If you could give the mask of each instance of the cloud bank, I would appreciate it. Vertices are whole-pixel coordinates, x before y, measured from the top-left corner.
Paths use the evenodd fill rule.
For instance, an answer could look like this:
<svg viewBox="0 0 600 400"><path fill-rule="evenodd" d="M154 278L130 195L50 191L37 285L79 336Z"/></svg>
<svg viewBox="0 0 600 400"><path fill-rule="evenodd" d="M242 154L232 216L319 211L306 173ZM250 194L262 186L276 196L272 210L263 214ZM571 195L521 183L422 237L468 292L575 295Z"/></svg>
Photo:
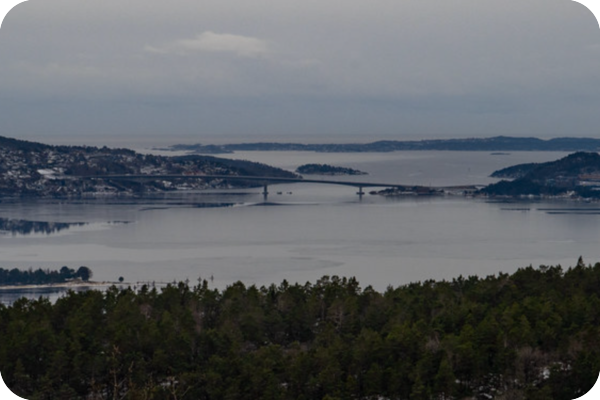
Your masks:
<svg viewBox="0 0 600 400"><path fill-rule="evenodd" d="M168 4L152 0L106 1L48 0L24 3L12 10L0 30L0 108L4 111L0 131L15 135L44 134L124 134L247 135L365 135L407 137L480 136L498 135L569 136L597 135L600 118L600 31L593 15L585 7L569 0L457 0L451 3L410 0L406 1L310 0L203 1L177 0Z"/></svg>

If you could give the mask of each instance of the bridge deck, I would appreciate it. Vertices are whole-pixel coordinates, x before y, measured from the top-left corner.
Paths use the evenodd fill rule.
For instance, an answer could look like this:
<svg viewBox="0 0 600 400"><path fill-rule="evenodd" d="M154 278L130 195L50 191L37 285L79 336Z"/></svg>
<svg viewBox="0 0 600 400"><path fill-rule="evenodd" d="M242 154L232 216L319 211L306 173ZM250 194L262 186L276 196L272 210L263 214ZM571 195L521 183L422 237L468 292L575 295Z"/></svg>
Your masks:
<svg viewBox="0 0 600 400"><path fill-rule="evenodd" d="M176 179L212 179L237 180L256 181L262 185L278 183L313 183L352 186L361 188L364 187L380 187L403 188L416 186L442 190L445 189L455 190L466 189L475 189L476 185L445 186L441 187L425 186L410 184L383 183L375 182L342 181L338 180L313 179L293 178L258 176L250 176L212 175L183 175L170 174L166 175L108 175L80 176L77 178L90 179L113 179L120 180L161 179L165 180Z"/></svg>

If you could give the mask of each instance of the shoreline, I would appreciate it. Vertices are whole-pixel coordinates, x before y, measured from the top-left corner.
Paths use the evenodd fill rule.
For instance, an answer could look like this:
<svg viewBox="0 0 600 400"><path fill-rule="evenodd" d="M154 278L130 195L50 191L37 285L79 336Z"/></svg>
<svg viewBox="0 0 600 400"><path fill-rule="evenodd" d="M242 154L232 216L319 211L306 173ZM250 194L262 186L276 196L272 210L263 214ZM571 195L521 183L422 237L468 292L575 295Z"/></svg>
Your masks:
<svg viewBox="0 0 600 400"><path fill-rule="evenodd" d="M129 283L121 282L116 282L104 281L100 282L94 281L90 281L86 282L67 282L61 283L39 284L13 285L0 285L0 291L7 290L15 289L19 290L26 289L39 289L62 288L71 288L92 287L96 287L118 285L130 285Z"/></svg>
<svg viewBox="0 0 600 400"><path fill-rule="evenodd" d="M125 282L103 281L90 281L86 282L80 281L82 282L65 282L61 283L39 284L13 285L0 285L0 291L17 290L42 289L63 288L63 289L76 288L85 288L87 287L94 288L115 286L128 287L136 288L145 285L149 287L159 286L158 287L169 285L169 282Z"/></svg>

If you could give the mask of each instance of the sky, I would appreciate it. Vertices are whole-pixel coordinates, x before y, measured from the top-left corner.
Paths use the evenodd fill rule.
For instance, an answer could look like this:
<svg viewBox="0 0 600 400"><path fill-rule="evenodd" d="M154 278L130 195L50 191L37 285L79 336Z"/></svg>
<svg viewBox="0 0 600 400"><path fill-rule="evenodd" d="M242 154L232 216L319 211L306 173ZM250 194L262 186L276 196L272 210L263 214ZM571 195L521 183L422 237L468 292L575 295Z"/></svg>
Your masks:
<svg viewBox="0 0 600 400"><path fill-rule="evenodd" d="M250 142L274 137L286 141L355 138L363 142L378 138L404 139L493 136L497 135L549 137L568 136L600 137L600 30L596 18L584 5L568 0L455 0L448 2L424 0L169 0L30 0L16 6L8 14L0 27L0 135L25 139L139 137L184 138L205 143L233 137Z"/></svg>

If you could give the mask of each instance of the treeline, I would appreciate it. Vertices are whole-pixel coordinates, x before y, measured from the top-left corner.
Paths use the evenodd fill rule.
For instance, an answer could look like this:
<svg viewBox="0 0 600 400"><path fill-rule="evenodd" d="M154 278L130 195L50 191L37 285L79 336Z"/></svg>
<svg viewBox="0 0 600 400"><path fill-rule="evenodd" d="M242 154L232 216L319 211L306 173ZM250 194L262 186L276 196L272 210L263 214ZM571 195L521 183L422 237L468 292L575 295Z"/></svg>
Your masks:
<svg viewBox="0 0 600 400"><path fill-rule="evenodd" d="M51 284L62 283L78 279L84 281L88 281L93 275L92 271L87 267L83 266L79 267L77 271L64 265L59 271L40 268L36 270L30 268L26 270L21 270L16 268L12 269L6 269L0 268L0 285L30 285Z"/></svg>
<svg viewBox="0 0 600 400"><path fill-rule="evenodd" d="M211 145L194 144L190 145L182 144L170 146L169 150L186 150L201 154L231 153L237 151L304 151L327 152L381 152L431 150L444 151L582 151L597 151L600 147L600 139L588 138L555 138L546 140L530 137L517 137L497 136L488 138L476 138L424 140L412 141L385 140L367 143L323 143L313 144L264 142Z"/></svg>
<svg viewBox="0 0 600 400"><path fill-rule="evenodd" d="M295 173L262 163L244 160L230 159L221 158L209 156L193 155L180 156L170 157L173 161L184 165L189 163L199 165L197 166L208 165L219 168L225 172L220 174L232 175L255 176L284 177L282 178L298 178L299 176Z"/></svg>
<svg viewBox="0 0 600 400"><path fill-rule="evenodd" d="M370 287L361 288L357 280L326 276L314 283L273 285L259 288L238 282L221 291L209 288L205 280L194 288L182 283L158 290L144 286L139 290L110 288L106 291L71 292L53 305L46 299L17 301L10 307L0 305L0 368L4 381L15 393L28 399L349 399L574 399L586 393L594 384L600 371L600 263L590 267L581 263L564 271L561 267L522 268L513 274L415 283L379 292Z"/></svg>

